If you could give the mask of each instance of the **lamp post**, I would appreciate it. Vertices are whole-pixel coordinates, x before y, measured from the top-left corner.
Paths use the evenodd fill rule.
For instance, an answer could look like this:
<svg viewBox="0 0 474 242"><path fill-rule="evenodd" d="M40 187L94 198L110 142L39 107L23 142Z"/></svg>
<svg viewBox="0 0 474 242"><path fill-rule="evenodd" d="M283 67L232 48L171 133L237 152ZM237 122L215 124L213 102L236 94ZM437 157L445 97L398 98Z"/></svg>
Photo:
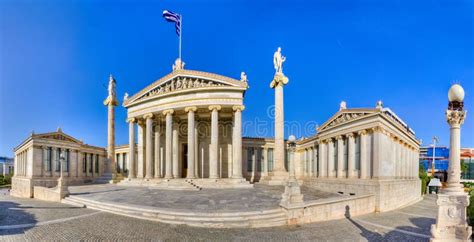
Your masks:
<svg viewBox="0 0 474 242"><path fill-rule="evenodd" d="M448 94L449 102L446 112L447 121L450 127L450 149L447 187L439 193L437 198L438 211L436 223L432 225L431 229L432 237L431 241L468 241L472 233L472 228L466 223L466 208L469 204L469 196L463 191L463 186L460 182L460 132L460 128L464 121L466 113L464 109L464 90L460 85L454 84L449 90Z"/></svg>
<svg viewBox="0 0 474 242"><path fill-rule="evenodd" d="M61 153L60 158L60 176L58 180L58 183L57 188L60 194L60 197L63 198L69 194L68 189L68 188L64 179L64 169L63 169L65 161L65 158L63 153Z"/></svg>

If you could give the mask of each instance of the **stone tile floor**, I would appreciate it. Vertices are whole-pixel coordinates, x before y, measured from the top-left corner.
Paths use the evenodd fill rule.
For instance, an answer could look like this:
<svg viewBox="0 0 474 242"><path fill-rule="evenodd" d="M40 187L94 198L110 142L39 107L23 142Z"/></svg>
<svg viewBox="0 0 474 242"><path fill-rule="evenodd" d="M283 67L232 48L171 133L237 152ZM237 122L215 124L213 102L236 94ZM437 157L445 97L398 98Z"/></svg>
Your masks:
<svg viewBox="0 0 474 242"><path fill-rule="evenodd" d="M428 241L430 236L429 230L431 224L435 223L436 209L435 196L427 196L420 202L411 206L385 213L372 214L337 220L310 224L302 226L289 226L272 228L252 229L213 229L189 227L184 225L172 225L120 216L83 208L76 208L63 204L39 201L32 199L24 199L14 198L0 192L0 241L62 241L66 240L81 241L96 241L101 240L118 241Z"/></svg>
<svg viewBox="0 0 474 242"><path fill-rule="evenodd" d="M129 187L107 184L103 185L93 185L69 187L71 195L82 198L91 199L95 201L155 207L178 211L213 212L253 211L278 208L284 188L283 186L255 185L254 189L204 189L200 191L184 191L162 190L144 187ZM340 194L326 192L303 186L302 191L305 201L334 197L340 197Z"/></svg>

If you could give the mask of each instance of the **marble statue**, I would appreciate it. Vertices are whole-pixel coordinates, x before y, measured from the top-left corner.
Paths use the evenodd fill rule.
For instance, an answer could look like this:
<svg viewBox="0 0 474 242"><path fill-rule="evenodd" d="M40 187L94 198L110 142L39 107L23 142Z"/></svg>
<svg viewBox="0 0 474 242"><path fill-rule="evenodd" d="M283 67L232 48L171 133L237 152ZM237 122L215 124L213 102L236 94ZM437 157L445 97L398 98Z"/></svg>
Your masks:
<svg viewBox="0 0 474 242"><path fill-rule="evenodd" d="M282 56L281 51L281 47L278 47L277 51L274 54L273 60L274 66L277 75L278 74L283 75L282 67L283 63L284 62L286 61L286 57Z"/></svg>
<svg viewBox="0 0 474 242"><path fill-rule="evenodd" d="M347 108L346 105L347 107L347 105L345 101L341 101L340 105L340 109L338 110L343 110Z"/></svg>
<svg viewBox="0 0 474 242"><path fill-rule="evenodd" d="M112 75L111 74L109 78L108 93L110 97L115 97L116 95L116 82Z"/></svg>
<svg viewBox="0 0 474 242"><path fill-rule="evenodd" d="M126 92L124 96L124 100L128 100L129 96L130 95Z"/></svg>
<svg viewBox="0 0 474 242"><path fill-rule="evenodd" d="M184 69L185 63L186 62L184 62L179 58L178 57L175 61L175 62L172 66L173 71L177 70L181 70Z"/></svg>
<svg viewBox="0 0 474 242"><path fill-rule="evenodd" d="M247 82L247 76L245 72L241 72L241 77L240 81L245 82Z"/></svg>

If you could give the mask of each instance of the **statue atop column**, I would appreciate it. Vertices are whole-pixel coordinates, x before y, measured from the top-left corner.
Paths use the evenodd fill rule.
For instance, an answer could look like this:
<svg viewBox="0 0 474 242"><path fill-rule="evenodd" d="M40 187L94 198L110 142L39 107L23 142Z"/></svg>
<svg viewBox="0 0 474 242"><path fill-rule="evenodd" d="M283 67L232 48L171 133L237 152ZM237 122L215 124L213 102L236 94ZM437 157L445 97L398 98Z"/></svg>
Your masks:
<svg viewBox="0 0 474 242"><path fill-rule="evenodd" d="M283 64L286 60L286 57L281 55L281 47L278 47L276 52L274 53L273 60L275 71L274 79L272 81L270 85L271 88L274 88L278 85L285 85L288 83L288 79L283 73Z"/></svg>
<svg viewBox="0 0 474 242"><path fill-rule="evenodd" d="M185 63L186 62L184 62L179 58L178 57L175 61L175 62L172 66L173 71L180 70L184 69Z"/></svg>
<svg viewBox="0 0 474 242"><path fill-rule="evenodd" d="M284 62L286 61L286 57L282 56L281 51L281 47L278 47L277 51L274 54L273 60L274 66L276 73L276 75L283 75L282 67Z"/></svg>
<svg viewBox="0 0 474 242"><path fill-rule="evenodd" d="M118 105L118 102L116 98L116 82L112 75L109 76L108 92L108 96L104 102L104 105L109 106L109 105L116 106Z"/></svg>

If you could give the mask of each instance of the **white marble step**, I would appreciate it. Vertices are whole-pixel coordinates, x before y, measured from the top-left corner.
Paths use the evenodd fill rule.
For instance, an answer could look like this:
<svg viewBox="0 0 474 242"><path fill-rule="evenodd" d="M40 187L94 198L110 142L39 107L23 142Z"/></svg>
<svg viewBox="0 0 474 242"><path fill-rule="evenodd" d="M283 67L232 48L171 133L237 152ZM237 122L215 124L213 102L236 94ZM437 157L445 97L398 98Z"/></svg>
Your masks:
<svg viewBox="0 0 474 242"><path fill-rule="evenodd" d="M242 212L208 213L181 212L153 209L147 209L136 207L105 203L89 200L72 196L64 199L63 202L70 204L83 204L88 208L100 210L126 216L156 221L173 224L184 224L192 226L207 227L220 227L224 228L241 227L269 227L286 225L287 222L286 215L281 209L275 209L262 211Z"/></svg>

